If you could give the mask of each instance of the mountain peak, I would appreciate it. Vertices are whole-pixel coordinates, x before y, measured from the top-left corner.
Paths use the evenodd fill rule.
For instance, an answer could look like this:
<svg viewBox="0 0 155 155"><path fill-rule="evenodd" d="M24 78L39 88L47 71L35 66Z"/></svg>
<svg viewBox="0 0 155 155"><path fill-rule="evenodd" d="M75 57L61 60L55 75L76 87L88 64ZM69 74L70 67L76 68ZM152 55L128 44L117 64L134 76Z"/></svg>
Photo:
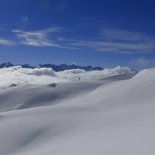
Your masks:
<svg viewBox="0 0 155 155"><path fill-rule="evenodd" d="M55 71L57 72L58 71L62 71L72 69L82 69L86 71L97 70L103 70L104 68L98 66L94 67L89 65L90 66L81 66L74 64L69 65L67 64L62 64L58 65L52 64L48 63L50 64L40 64L37 66L33 66L29 64L22 64L24 65L18 64L18 65L22 66L24 68L33 68L37 67L42 68L46 67L47 68L51 68ZM10 62L8 62L0 64L0 68L9 67L11 67L16 66L16 65Z"/></svg>

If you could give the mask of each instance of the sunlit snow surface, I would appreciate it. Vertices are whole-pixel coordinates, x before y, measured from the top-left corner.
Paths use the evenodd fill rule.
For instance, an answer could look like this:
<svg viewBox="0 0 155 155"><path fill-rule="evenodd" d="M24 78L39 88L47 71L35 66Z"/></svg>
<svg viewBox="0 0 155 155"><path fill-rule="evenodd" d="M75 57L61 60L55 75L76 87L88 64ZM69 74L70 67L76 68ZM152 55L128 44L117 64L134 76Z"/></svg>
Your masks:
<svg viewBox="0 0 155 155"><path fill-rule="evenodd" d="M113 69L106 69L102 71L98 71L86 72L82 70L72 70L57 73L50 69L45 68L29 69L24 69L20 67L0 69L0 72L0 145L0 155L95 155L150 155L154 155L155 149L155 112L155 77L155 69L144 70L132 77L136 73L127 68L118 67Z"/></svg>

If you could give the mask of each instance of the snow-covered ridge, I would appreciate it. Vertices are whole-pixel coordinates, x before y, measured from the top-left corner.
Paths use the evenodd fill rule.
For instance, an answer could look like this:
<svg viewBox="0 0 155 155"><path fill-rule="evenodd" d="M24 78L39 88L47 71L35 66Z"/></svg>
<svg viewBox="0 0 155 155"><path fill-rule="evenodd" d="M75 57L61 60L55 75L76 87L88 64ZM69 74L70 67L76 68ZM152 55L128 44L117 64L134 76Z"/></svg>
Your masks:
<svg viewBox="0 0 155 155"><path fill-rule="evenodd" d="M16 111L4 112L0 114L0 154L5 155L62 155L66 154L71 155L95 155L93 154L101 155L105 154L110 155L130 154L135 155L154 155L155 150L154 147L155 139L154 135L155 127L154 123L155 121L155 93L154 95L155 89L154 85L155 81L155 70L146 70L139 73L131 79L116 82L112 81L107 85L103 82L98 88L96 84L86 93L82 95L78 94L71 99L64 99L58 104L30 109ZM49 96L57 88L47 88L43 86L39 88L31 87L26 88L22 87L8 89L1 91L1 97L0 95L1 102L7 98L7 107L12 106L13 97L20 92L20 100L16 96L18 104L25 100L34 101L38 99L38 103L41 98L30 98L36 93L44 94L42 95L51 103ZM67 91L78 87L74 87L71 82L71 86L67 87L60 84L60 88L66 88ZM85 82L79 81L77 84L82 91L84 83L88 86ZM25 93L29 93L29 99L22 96L22 91ZM60 93L60 89L58 89L55 95ZM46 103L43 99L40 104ZM50 94L47 94L49 90Z"/></svg>
<svg viewBox="0 0 155 155"><path fill-rule="evenodd" d="M5 89L0 89L0 155L65 155L63 154L72 155L104 155L102 154L111 155L129 154L136 155L146 155L144 154L154 155L155 150L154 147L155 140L154 133L155 128L154 124L155 118L154 109L155 111L155 94L154 96L155 89L154 85L155 81L155 70L149 70L143 71L134 76L135 72L127 68L118 67L113 69L107 69L100 71L95 71L87 72L80 70L70 70L57 73L52 70L47 68L40 70L40 68L26 70L20 67L14 68L6 68L0 71L0 84L11 82L18 83L18 86L14 85Z"/></svg>

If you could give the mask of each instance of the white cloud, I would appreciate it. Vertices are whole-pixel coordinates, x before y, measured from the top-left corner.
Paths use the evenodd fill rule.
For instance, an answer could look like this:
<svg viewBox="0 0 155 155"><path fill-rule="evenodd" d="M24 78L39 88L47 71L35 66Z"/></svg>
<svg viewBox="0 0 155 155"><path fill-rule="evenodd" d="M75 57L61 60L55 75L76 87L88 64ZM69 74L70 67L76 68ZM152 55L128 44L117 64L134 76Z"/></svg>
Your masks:
<svg viewBox="0 0 155 155"><path fill-rule="evenodd" d="M153 67L155 66L155 58L146 58L141 57L137 58L130 60L130 65L135 67L136 65L136 67L141 69Z"/></svg>
<svg viewBox="0 0 155 155"><path fill-rule="evenodd" d="M145 43L131 43L127 42L127 43L120 42L116 42L112 41L114 42L102 41L86 41L78 40L71 43L71 46L75 47L88 49L93 50L101 51L103 52L107 52L124 53L131 53L150 52L153 50L151 49L155 49L155 45L152 43L147 42Z"/></svg>
<svg viewBox="0 0 155 155"><path fill-rule="evenodd" d="M32 39L34 38L30 39L32 38L28 38L21 42L21 44L22 44L30 46L38 46L39 47L46 46L59 47L57 44L51 42L51 41L46 40L34 39L36 38Z"/></svg>
<svg viewBox="0 0 155 155"><path fill-rule="evenodd" d="M49 36L50 33L58 32L60 30L57 28L49 28L47 29L46 29L38 31L30 31L16 30L12 30L12 32L14 32L20 41L20 43L25 45L32 46L37 46L41 47L42 46L46 46L59 47L59 45L58 45L53 41L50 40L48 36Z"/></svg>
<svg viewBox="0 0 155 155"><path fill-rule="evenodd" d="M124 30L118 31L119 30L115 30L105 29L106 30L102 30L102 34L99 35L102 37L91 40L71 40L67 42L71 45L69 46L73 47L88 50L94 50L104 52L108 52L123 53L127 54L128 53L146 53L153 52L155 49L155 38L149 36L143 33L137 32L132 32Z"/></svg>
<svg viewBox="0 0 155 155"><path fill-rule="evenodd" d="M17 44L16 43L10 40L6 39L4 39L0 38L0 45L12 46Z"/></svg>
<svg viewBox="0 0 155 155"><path fill-rule="evenodd" d="M140 57L140 58L132 60L131 63L132 64L140 65L141 66L145 66L149 64L150 62L150 60Z"/></svg>
<svg viewBox="0 0 155 155"><path fill-rule="evenodd" d="M28 22L29 20L30 19L26 16L22 16L21 18L22 22Z"/></svg>
<svg viewBox="0 0 155 155"><path fill-rule="evenodd" d="M119 41L134 42L152 41L152 38L149 36L143 33L138 32L136 31L134 32L125 30L121 30L107 29L103 29L103 34L102 32L103 38L106 40L112 41L116 40L114 41ZM154 40L155 42L155 39Z"/></svg>
<svg viewBox="0 0 155 155"><path fill-rule="evenodd" d="M21 44L29 46L39 46L37 47L48 46L53 47L64 48L72 50L92 50L102 52L109 52L118 53L129 54L140 53L149 53L154 51L155 49L155 38L143 33L124 30L115 30L107 29L101 30L100 37L96 37L95 39L82 40L77 40L73 38L69 39L64 38L61 36L57 36L57 38L51 36L51 34L60 32L62 31L58 28L47 28L49 29L45 29L37 31L25 31L17 29L16 30L12 30L13 33L15 33L19 40Z"/></svg>
<svg viewBox="0 0 155 155"><path fill-rule="evenodd" d="M111 69L105 69L101 71L91 71L87 72L84 70L78 69L64 70L66 71L56 72L52 70L54 69L48 68L35 68L33 69L23 68L20 66L13 66L15 67L4 68L0 69L0 89L3 88L5 88L11 85L12 84L22 85L35 84L39 85L42 84L47 84L55 82L58 82L71 81L71 82L79 80L78 76L79 77L83 80L88 80L101 79L113 76L118 75L128 74L131 73L131 69L130 69L126 67L118 67Z"/></svg>

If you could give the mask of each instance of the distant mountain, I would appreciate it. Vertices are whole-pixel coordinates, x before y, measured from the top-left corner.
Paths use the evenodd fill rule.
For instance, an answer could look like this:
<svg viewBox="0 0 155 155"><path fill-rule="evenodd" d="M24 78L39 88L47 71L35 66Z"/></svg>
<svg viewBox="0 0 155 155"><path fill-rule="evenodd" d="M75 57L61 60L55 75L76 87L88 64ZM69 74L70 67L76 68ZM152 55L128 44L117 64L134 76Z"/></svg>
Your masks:
<svg viewBox="0 0 155 155"><path fill-rule="evenodd" d="M4 63L0 64L0 68L9 67L11 67L19 65L23 67L24 68L35 68L37 67L44 68L42 67L51 68L55 71L58 72L58 71L62 71L72 69L82 69L87 71L96 70L101 70L105 69L101 67L85 66L81 66L73 64L70 65L64 64L57 65L53 64L39 64L38 66L34 66L27 64L22 65L20 64L15 64L8 62L6 63Z"/></svg>
<svg viewBox="0 0 155 155"><path fill-rule="evenodd" d="M12 63L8 62L6 63L4 63L0 64L0 68L9 67L13 67L14 65Z"/></svg>
<svg viewBox="0 0 155 155"><path fill-rule="evenodd" d="M62 71L72 69L82 69L87 71L96 70L101 70L105 69L101 67L85 66L80 66L73 64L69 65L65 64L56 65L50 64L41 64L38 66L43 67L49 67L53 69L55 71Z"/></svg>

